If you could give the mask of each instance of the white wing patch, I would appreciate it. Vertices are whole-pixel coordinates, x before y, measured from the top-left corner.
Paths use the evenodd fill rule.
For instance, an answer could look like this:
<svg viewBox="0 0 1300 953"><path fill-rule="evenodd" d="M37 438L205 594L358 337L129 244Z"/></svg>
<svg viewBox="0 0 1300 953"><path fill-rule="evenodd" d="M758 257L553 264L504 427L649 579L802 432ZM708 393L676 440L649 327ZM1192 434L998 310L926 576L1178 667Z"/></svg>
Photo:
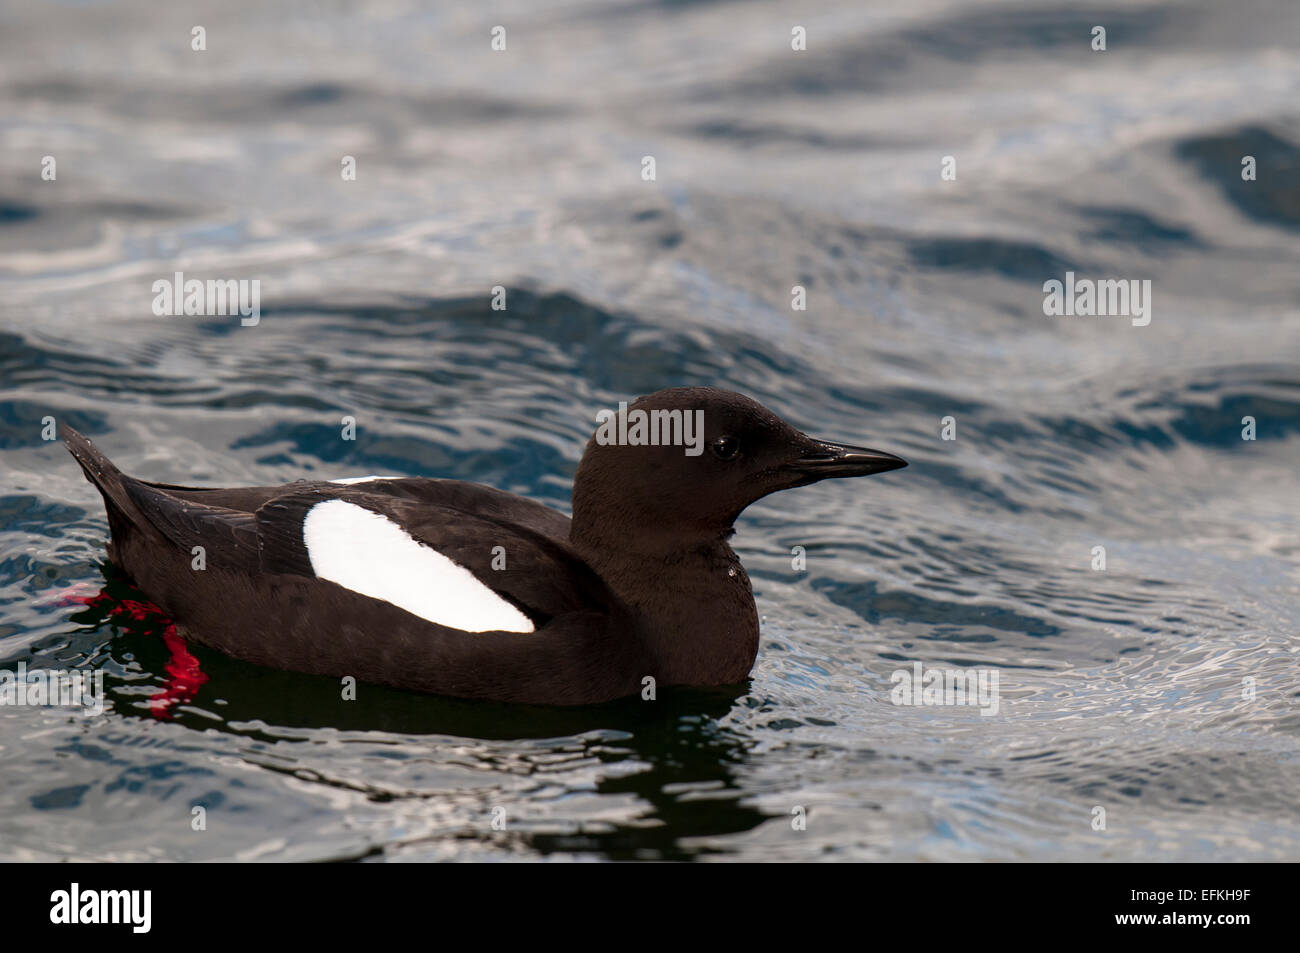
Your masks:
<svg viewBox="0 0 1300 953"><path fill-rule="evenodd" d="M402 477L370 475L366 476L345 478L341 478L329 481L334 484L347 485L381 480L400 479Z"/></svg>
<svg viewBox="0 0 1300 953"><path fill-rule="evenodd" d="M368 596L380 599L437 624L469 632L505 631L526 633L535 631L530 619L478 580L470 571L408 535L398 524L375 512L342 500L328 500L312 506L303 522L303 537L315 576Z"/></svg>

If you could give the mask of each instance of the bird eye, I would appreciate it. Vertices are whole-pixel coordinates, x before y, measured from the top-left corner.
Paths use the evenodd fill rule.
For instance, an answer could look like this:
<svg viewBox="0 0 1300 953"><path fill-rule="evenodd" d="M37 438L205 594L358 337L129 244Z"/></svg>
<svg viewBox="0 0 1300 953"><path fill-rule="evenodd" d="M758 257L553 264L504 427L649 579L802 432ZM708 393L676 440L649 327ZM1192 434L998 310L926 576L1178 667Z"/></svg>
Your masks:
<svg viewBox="0 0 1300 953"><path fill-rule="evenodd" d="M709 446L715 456L722 460L730 460L735 458L739 452L739 442L735 437L727 436L722 436L713 440Z"/></svg>

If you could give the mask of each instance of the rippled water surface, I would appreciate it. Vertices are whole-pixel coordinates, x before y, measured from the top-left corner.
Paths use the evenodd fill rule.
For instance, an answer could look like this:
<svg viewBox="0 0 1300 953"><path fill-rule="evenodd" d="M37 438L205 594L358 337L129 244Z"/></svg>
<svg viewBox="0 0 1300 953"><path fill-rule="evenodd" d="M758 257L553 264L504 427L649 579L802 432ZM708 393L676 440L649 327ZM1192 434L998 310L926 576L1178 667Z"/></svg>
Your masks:
<svg viewBox="0 0 1300 953"><path fill-rule="evenodd" d="M1300 620L1300 8L1290 2L1077 4L984 2L827 3L790 11L775 3L494 3L490 7L321 2L294 15L256 3L8 3L0 17L0 665L104 671L111 705L97 718L49 708L0 707L0 857L104 859L540 858L905 859L1300 859L1297 651ZM100 500L60 444L41 439L46 415L84 429L127 472L156 481L228 486L381 472L478 480L567 508L570 481L598 407L685 382L748 392L808 432L899 452L912 467L867 481L832 482L766 499L742 516L734 544L751 572L764 628L760 656L748 686L577 710L522 710L362 687L358 701L340 702L337 682L261 669L197 648L206 683L167 719L149 706L174 664L159 629L69 602L99 591L106 523ZM890 673L913 664L998 669L999 713L891 705ZM174 273L262 281L262 320L154 317L151 283ZM1044 317L1042 283L1065 274L1152 280L1153 319ZM1107 51L1089 49L1093 24L1108 27ZM507 26L507 51L489 49L492 25ZM794 24L807 27L808 50L789 49ZM206 53L188 47L195 23L207 29ZM807 311L791 310L791 286L807 287ZM339 440L342 416L357 418L357 440ZM341 180L341 156L357 158L357 180ZM207 808L207 831L191 830L193 806ZM44 155L57 158L57 180L40 179ZM940 180L945 155L956 157L957 180Z"/></svg>

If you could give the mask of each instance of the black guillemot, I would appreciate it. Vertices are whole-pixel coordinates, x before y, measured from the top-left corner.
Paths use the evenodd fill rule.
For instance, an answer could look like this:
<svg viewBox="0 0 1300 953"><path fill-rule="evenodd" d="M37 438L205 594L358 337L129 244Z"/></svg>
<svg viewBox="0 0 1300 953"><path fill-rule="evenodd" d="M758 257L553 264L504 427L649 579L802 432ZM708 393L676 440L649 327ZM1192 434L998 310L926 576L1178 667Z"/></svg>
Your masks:
<svg viewBox="0 0 1300 953"><path fill-rule="evenodd" d="M811 439L745 395L704 386L662 390L604 415L579 464L572 494L572 519L542 504L487 486L447 479L370 477L336 482L301 481L276 487L198 488L143 482L121 473L87 438L65 426L65 443L105 501L110 531L109 556L188 638L234 657L267 666L467 698L556 705L599 703L642 692L647 685L726 686L746 680L758 652L759 622L749 579L728 542L734 522L746 506L771 493L831 478L871 475L907 466L897 455Z"/></svg>

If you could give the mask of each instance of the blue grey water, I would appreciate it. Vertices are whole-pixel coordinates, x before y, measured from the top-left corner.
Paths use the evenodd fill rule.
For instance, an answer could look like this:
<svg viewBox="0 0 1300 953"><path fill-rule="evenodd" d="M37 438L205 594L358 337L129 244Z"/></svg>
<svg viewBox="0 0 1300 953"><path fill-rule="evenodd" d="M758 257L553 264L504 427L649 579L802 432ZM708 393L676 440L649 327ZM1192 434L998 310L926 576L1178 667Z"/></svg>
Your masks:
<svg viewBox="0 0 1300 953"><path fill-rule="evenodd" d="M496 2L149 3L140 1L0 5L0 666L105 671L109 709L97 717L49 707L0 706L0 859L534 859L1193 860L1300 859L1298 664L1300 608L1300 7L1288 0L1162 4L924 0L871 4ZM742 516L734 544L751 573L764 628L750 685L574 711L520 710L370 688L344 703L337 681L269 671L196 650L208 681L168 719L150 713L172 663L161 636L68 603L100 588L106 522L99 499L60 444L41 439L46 415L86 430L126 471L150 480L203 485L262 484L382 472L478 480L566 508L571 478L599 407L686 382L741 389L811 433L901 453L909 470L775 495ZM152 283L180 270L189 277L260 280L262 319L154 316ZM999 671L1000 710L892 705L891 674L913 664ZM1043 283L1066 275L1152 281L1151 318L1045 316ZM341 417L356 417L357 440L340 440Z"/></svg>

